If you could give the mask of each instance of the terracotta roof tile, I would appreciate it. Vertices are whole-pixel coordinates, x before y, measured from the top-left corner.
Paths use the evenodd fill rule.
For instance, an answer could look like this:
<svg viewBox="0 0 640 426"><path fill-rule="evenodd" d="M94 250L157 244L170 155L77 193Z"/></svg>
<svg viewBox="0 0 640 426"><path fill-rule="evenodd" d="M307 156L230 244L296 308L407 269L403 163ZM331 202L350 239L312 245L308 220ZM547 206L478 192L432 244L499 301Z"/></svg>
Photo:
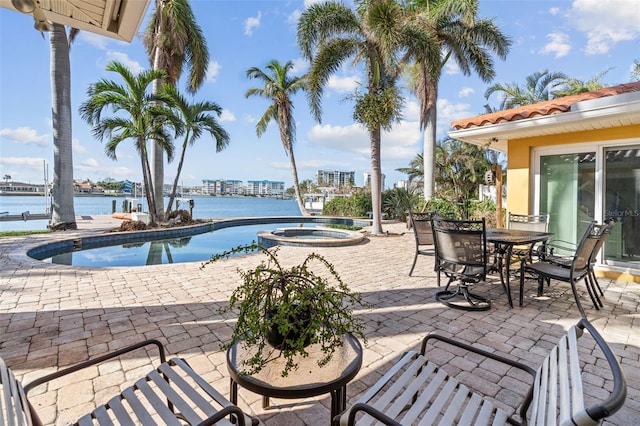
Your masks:
<svg viewBox="0 0 640 426"><path fill-rule="evenodd" d="M501 111L458 120L451 123L452 127L456 130L514 121L540 116L545 116L562 113L569 111L572 105L578 102L622 94L631 92L640 91L640 82L633 82L605 88L589 92L558 98L552 100Z"/></svg>

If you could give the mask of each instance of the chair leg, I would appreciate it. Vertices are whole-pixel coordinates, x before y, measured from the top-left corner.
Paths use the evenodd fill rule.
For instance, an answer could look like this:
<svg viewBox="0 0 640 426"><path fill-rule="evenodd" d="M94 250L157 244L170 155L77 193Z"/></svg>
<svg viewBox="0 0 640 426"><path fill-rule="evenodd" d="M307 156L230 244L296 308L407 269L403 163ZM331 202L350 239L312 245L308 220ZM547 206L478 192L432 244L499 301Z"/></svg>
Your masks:
<svg viewBox="0 0 640 426"><path fill-rule="evenodd" d="M417 250L416 253L414 257L413 263L409 273L409 276L411 276L414 269L417 261L418 255Z"/></svg>
<svg viewBox="0 0 640 426"><path fill-rule="evenodd" d="M571 282L571 286L574 297L576 304L577 307L580 313L583 318L587 319L587 317L583 308L580 302L576 287L576 282L572 281Z"/></svg>
<svg viewBox="0 0 640 426"><path fill-rule="evenodd" d="M589 272L593 281L593 282L597 288L601 296L604 296L603 290L602 290L596 277L595 273L593 269L590 269Z"/></svg>
<svg viewBox="0 0 640 426"><path fill-rule="evenodd" d="M596 285L593 280L591 273L589 272L585 278L585 281L589 290L590 290L590 294L593 294L592 299L593 301L595 295L595 301L593 302L597 302L596 309L600 309L597 307L603 307L604 306L597 291Z"/></svg>

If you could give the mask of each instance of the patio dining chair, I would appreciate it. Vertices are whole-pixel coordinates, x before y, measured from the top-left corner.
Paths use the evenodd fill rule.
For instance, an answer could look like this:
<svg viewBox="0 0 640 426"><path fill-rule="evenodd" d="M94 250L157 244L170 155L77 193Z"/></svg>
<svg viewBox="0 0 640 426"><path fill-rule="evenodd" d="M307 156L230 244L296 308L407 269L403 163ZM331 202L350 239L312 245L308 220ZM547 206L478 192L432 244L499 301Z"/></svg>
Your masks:
<svg viewBox="0 0 640 426"><path fill-rule="evenodd" d="M590 280L590 276L597 254L611 230L611 225L607 224L599 225L592 221L588 226L573 255L566 257L561 262L559 258L546 257L532 263L522 263L521 267L519 305L523 307L525 273L530 272L538 277L538 296L542 296L543 286L545 281L555 280L569 283L578 309L582 317L586 318L585 312L580 302L576 284L584 279L586 288L595 308L599 309Z"/></svg>
<svg viewBox="0 0 640 426"><path fill-rule="evenodd" d="M431 221L433 233L436 258L435 267L437 274L437 283L439 287L442 273L449 279L445 289L436 293L436 300L452 308L467 310L488 310L491 306L490 300L486 298L470 292L469 287L479 282L486 280L487 273L494 268L488 261L485 219L477 220L456 220L437 217L432 217ZM456 281L457 285L454 290L449 288Z"/></svg>
<svg viewBox="0 0 640 426"><path fill-rule="evenodd" d="M548 232L550 214L538 214L534 215L522 214L516 214L509 212L507 225L508 229L512 229L541 232ZM534 245L520 246L513 247L512 252L512 259L511 264L513 265L523 260L528 261L532 261L533 255L536 251L535 244Z"/></svg>
<svg viewBox="0 0 640 426"><path fill-rule="evenodd" d="M414 233L415 245L415 253L413 263L408 276L411 276L414 270L419 255L435 256L435 251L432 228L430 219L433 213L412 212L410 209L408 215L410 221L410 225Z"/></svg>
<svg viewBox="0 0 640 426"><path fill-rule="evenodd" d="M28 394L33 388L82 370L89 368L91 372L102 371L94 367L108 360L151 346L156 346L159 354L159 365L145 376L110 399L106 404L96 407L93 411L82 416L73 424L78 426L91 425L131 425L135 424L148 425L154 424L181 425L257 425L259 421L244 414L242 410L230 402L192 369L184 359L177 357L167 360L163 346L158 340L147 340L137 344L91 359L39 378L24 386L17 381L13 373L0 357L0 425L34 425L39 426L43 424L34 405L28 400ZM86 392L94 392L90 387Z"/></svg>

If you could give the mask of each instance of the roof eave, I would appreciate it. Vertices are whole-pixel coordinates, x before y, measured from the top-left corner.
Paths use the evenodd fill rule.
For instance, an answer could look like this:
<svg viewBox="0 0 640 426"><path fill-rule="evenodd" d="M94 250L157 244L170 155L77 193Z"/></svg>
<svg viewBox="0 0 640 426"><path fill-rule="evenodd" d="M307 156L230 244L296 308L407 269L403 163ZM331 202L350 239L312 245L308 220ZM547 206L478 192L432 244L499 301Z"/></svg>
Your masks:
<svg viewBox="0 0 640 426"><path fill-rule="evenodd" d="M567 112L546 116L541 116L509 122L487 125L465 129L449 131L449 137L469 143L506 153L507 153L507 141L512 140L538 136L546 136L558 134L614 127L616 122L620 125L627 125L640 124L640 99L633 99L627 102L605 106L588 110Z"/></svg>

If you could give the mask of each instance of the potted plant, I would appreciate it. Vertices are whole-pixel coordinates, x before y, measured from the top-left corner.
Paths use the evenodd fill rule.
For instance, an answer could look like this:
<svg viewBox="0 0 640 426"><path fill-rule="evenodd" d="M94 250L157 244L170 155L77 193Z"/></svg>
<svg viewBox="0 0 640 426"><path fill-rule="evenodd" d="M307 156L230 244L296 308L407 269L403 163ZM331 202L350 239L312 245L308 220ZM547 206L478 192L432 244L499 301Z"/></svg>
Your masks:
<svg viewBox="0 0 640 426"><path fill-rule="evenodd" d="M293 369L297 368L296 357L309 355L306 348L310 345L319 345L323 355L318 363L321 367L329 362L336 349L343 344L343 336L350 332L366 343L363 320L354 316L353 308L363 304L360 293L351 292L334 268L322 255L310 253L301 264L284 267L278 257L279 247L263 248L255 242L247 246L241 246L213 257L201 267L233 254L254 252L258 248L267 257L257 267L246 270L237 269L243 282L232 292L228 306L220 311L237 310L238 316L230 342L222 345L225 350L238 342L255 349L255 355L245 362L243 374L257 374L271 359L282 356L285 360L285 366L281 374L285 376Z"/></svg>

